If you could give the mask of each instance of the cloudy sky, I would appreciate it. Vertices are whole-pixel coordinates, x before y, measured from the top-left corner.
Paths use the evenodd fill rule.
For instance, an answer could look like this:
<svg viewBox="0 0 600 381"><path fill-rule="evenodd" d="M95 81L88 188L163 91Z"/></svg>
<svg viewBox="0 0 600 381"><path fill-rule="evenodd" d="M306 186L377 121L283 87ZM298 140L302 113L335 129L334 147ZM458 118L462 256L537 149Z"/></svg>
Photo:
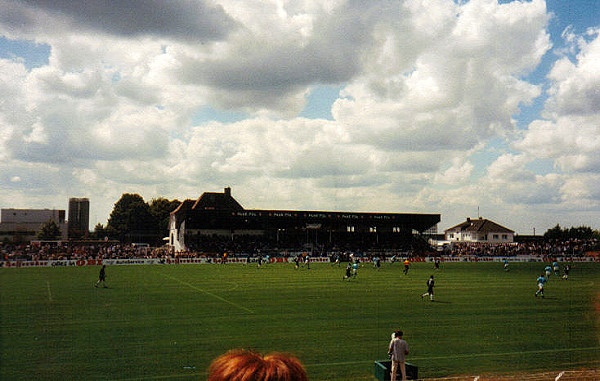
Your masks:
<svg viewBox="0 0 600 381"><path fill-rule="evenodd" d="M141 194L147 202L158 197L181 200L230 186L234 197L246 208L392 212L441 213L440 231L479 214L523 234L542 233L558 223L565 227L585 225L600 230L600 2L593 0L502 1L492 0L402 0L398 1L318 0L133 0L118 2L87 0L0 0L0 208L67 208L69 197L89 197L91 205L91 226L106 222L115 202L126 192Z"/></svg>

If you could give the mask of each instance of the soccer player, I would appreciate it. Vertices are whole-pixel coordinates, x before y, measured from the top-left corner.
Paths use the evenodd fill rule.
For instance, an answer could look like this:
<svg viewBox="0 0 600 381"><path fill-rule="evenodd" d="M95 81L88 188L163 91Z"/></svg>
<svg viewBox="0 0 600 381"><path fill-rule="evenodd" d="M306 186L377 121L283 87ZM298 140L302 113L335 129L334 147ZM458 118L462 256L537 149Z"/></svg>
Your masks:
<svg viewBox="0 0 600 381"><path fill-rule="evenodd" d="M507 259L505 257L504 262L504 269L505 271L509 271L509 263Z"/></svg>
<svg viewBox="0 0 600 381"><path fill-rule="evenodd" d="M352 264L352 274L353 278L356 278L357 276L358 267L359 267L358 261L355 260Z"/></svg>
<svg viewBox="0 0 600 381"><path fill-rule="evenodd" d="M379 257L375 257L374 260L374 268L378 270L380 269L381 264L380 259Z"/></svg>
<svg viewBox="0 0 600 381"><path fill-rule="evenodd" d="M390 265L394 263L396 260L396 255L393 255L390 260Z"/></svg>
<svg viewBox="0 0 600 381"><path fill-rule="evenodd" d="M440 260L439 258L435 258L434 261L434 270L439 270L440 268Z"/></svg>
<svg viewBox="0 0 600 381"><path fill-rule="evenodd" d="M343 280L350 279L352 270L352 266L350 262L349 262L346 268L346 272L344 278L343 276Z"/></svg>
<svg viewBox="0 0 600 381"><path fill-rule="evenodd" d="M410 262L408 258L407 257L404 261L404 273L406 276L409 270L410 264Z"/></svg>
<svg viewBox="0 0 600 381"><path fill-rule="evenodd" d="M297 255L294 260L295 264L295 269L298 269L299 267L300 261L300 257L301 256Z"/></svg>
<svg viewBox="0 0 600 381"><path fill-rule="evenodd" d="M563 272L564 270L564 274L562 278L566 280L567 279L568 279L569 272L571 268L572 267L568 264L567 263L564 267Z"/></svg>
<svg viewBox="0 0 600 381"><path fill-rule="evenodd" d="M434 286L435 284L433 275L431 275L427 282L428 291L425 293L421 295L422 300L425 296L429 296L430 300L430 301L434 301Z"/></svg>
<svg viewBox="0 0 600 381"><path fill-rule="evenodd" d="M543 299L544 297L544 288L546 281L547 283L547 279L544 275L544 273L540 273L542 274L537 278L538 289L535 294L536 298L539 294Z"/></svg>
<svg viewBox="0 0 600 381"><path fill-rule="evenodd" d="M106 276L105 271L105 265L103 265L101 269L99 274L99 278L97 282L95 284L96 289L101 281L102 283L104 288L108 288L107 287L105 283Z"/></svg>
<svg viewBox="0 0 600 381"><path fill-rule="evenodd" d="M559 265L555 260L552 265L553 267L554 273L557 277L558 276L560 272L560 268Z"/></svg>
<svg viewBox="0 0 600 381"><path fill-rule="evenodd" d="M547 281L552 273L552 269L553 270L551 266L549 265L545 267L545 273L546 277L545 275L546 281Z"/></svg>

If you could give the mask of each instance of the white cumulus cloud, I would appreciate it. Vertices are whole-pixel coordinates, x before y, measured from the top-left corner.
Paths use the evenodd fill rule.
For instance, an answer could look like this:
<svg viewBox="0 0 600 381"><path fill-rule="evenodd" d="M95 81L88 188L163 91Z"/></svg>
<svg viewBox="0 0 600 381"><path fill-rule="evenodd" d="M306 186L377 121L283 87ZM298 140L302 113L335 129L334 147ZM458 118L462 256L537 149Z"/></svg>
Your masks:
<svg viewBox="0 0 600 381"><path fill-rule="evenodd" d="M27 70L22 57L0 60L0 190L8 190L12 196L0 196L3 205L12 206L12 200L40 202L31 192L67 199L70 192L89 197L101 223L123 191L140 193L146 198L161 196L183 199L230 185L247 207L437 212L464 215L459 209L486 203L498 212L517 213L515 205L557 205L572 199L597 200L595 176L598 172L600 63L597 31L569 37L578 52L575 57L559 57L549 73L544 118L532 122L525 131L517 131L514 116L543 93L545 86L526 80L552 46L548 29L549 14L543 0L500 2L493 0L408 0L383 2L335 1L134 1L113 4L93 2L0 0L0 35L12 41L30 40L51 47L47 65ZM313 88L330 84L342 89L331 109L332 120L299 118ZM245 115L236 122L198 120L197 113L201 108ZM553 173L539 173L530 168L538 159L553 160ZM500 140L507 148L494 151L493 145ZM472 157L490 155L483 165ZM577 193L567 185L578 185Z"/></svg>

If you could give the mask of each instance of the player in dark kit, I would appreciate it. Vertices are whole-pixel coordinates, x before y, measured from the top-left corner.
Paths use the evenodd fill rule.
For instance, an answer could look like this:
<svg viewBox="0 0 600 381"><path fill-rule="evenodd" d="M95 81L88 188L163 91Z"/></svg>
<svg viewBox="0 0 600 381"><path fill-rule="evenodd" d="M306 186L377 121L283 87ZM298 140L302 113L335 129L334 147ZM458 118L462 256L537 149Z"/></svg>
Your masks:
<svg viewBox="0 0 600 381"><path fill-rule="evenodd" d="M350 279L351 275L352 267L351 263L348 263L347 267L346 268L346 274L343 278L344 280L349 279Z"/></svg>
<svg viewBox="0 0 600 381"><path fill-rule="evenodd" d="M569 264L566 264L563 269L564 273L564 274L562 278L566 280L568 277L571 267Z"/></svg>
<svg viewBox="0 0 600 381"><path fill-rule="evenodd" d="M340 266L340 259L339 254L335 253L331 255L331 262L332 266L335 265Z"/></svg>
<svg viewBox="0 0 600 381"><path fill-rule="evenodd" d="M425 296L429 296L431 301L434 301L434 290L433 292L435 282L434 281L434 277L435 276L431 275L427 282L427 285L428 289L427 293L422 294L421 296L422 300Z"/></svg>
<svg viewBox="0 0 600 381"><path fill-rule="evenodd" d="M104 288L108 288L107 287L105 283L106 276L105 271L105 265L103 265L101 269L99 274L99 278L95 285L95 287L98 287L99 283L102 282Z"/></svg>

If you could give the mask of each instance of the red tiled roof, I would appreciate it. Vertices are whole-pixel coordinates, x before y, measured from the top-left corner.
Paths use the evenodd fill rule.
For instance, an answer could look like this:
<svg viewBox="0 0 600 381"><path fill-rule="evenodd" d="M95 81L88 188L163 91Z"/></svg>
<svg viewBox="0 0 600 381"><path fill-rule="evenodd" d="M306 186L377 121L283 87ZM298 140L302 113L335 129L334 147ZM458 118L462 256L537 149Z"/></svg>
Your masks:
<svg viewBox="0 0 600 381"><path fill-rule="evenodd" d="M477 219L468 219L464 222L455 226L445 230L446 232L451 231L469 231L474 232L493 233L514 233L514 231L500 225L490 220L481 218Z"/></svg>

